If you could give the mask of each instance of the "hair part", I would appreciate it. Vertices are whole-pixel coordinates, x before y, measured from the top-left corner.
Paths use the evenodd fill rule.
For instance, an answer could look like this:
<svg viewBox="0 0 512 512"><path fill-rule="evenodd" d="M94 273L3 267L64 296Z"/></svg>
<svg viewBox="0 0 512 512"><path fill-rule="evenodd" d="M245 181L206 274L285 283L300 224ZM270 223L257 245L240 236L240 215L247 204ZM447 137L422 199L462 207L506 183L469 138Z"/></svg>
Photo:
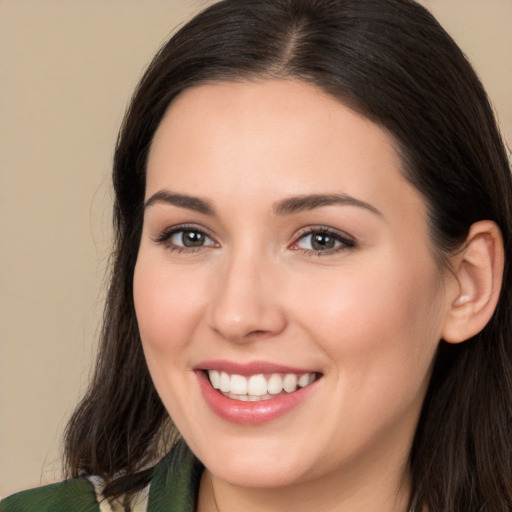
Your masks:
<svg viewBox="0 0 512 512"><path fill-rule="evenodd" d="M403 162L404 175L426 200L433 248L442 266L464 240L472 223L485 219L494 220L502 230L506 257L503 287L495 314L483 331L471 340L455 346L441 341L409 460L412 479L411 511L451 512L455 510L499 512L512 509L512 462L510 427L512 423L511 274L512 186L507 155L488 99L482 85L460 49L427 10L411 0L224 0L209 7L177 32L155 57L137 88L121 128L114 159L113 180L116 197L114 208L114 255L97 365L89 390L67 425L65 455L70 475L97 474L106 480L105 496L115 498L127 492L126 507L131 494L149 482L151 470L147 469L178 436L152 384L143 355L132 296L133 275L142 229L146 163L153 136L172 100L184 90L201 84L234 80L288 79L309 81L391 133Z"/></svg>

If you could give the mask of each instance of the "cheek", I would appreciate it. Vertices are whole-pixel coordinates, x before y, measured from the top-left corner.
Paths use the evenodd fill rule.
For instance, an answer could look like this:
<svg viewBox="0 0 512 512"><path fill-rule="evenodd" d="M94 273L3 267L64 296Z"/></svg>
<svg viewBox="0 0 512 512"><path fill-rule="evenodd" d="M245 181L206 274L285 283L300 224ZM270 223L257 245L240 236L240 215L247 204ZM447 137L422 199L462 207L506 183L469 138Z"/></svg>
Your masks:
<svg viewBox="0 0 512 512"><path fill-rule="evenodd" d="M191 400L191 392L195 379L188 359L190 342L194 338L199 320L204 316L205 289L199 284L203 282L196 274L195 279L191 279L190 273L180 272L178 268L171 271L164 258L158 258L141 250L135 267L133 290L135 307L138 325L147 365L156 389L167 410L180 430L186 433L189 420L198 425L199 419L195 420L198 414L196 404L200 397L196 396Z"/></svg>
<svg viewBox="0 0 512 512"><path fill-rule="evenodd" d="M346 268L336 276L316 281L314 286L305 282L306 292L301 294L302 300L295 303L296 317L329 355L331 359L340 363L341 371L349 365L360 368L355 374L368 370L367 376L373 373L376 379L386 372L386 365L400 367L400 372L413 372L420 369L427 371L438 343L441 329L440 273L428 257L421 264L408 262L407 258L400 259L395 252L394 257L387 258L383 255L374 259L372 263Z"/></svg>
<svg viewBox="0 0 512 512"><path fill-rule="evenodd" d="M397 424L404 426L403 434L413 428L421 407L430 376L431 366L439 340L439 323L435 315L440 319L438 304L437 272L430 267L419 269L408 269L406 264L402 266L376 264L367 271L346 273L339 280L324 283L323 292L307 294L309 307L302 307L300 312L303 329L308 329L311 336L330 361L328 371L335 383L331 408L339 419L332 435L342 443L349 438L355 447L361 441L360 432L378 431ZM343 420L348 417L353 418L350 425Z"/></svg>
<svg viewBox="0 0 512 512"><path fill-rule="evenodd" d="M135 268L133 289L135 308L139 330L148 362L153 352L156 356L164 354L171 355L180 351L192 337L197 321L203 314L206 291L203 285L204 281L201 276L181 272L175 269L171 271L168 264L148 255L141 251Z"/></svg>

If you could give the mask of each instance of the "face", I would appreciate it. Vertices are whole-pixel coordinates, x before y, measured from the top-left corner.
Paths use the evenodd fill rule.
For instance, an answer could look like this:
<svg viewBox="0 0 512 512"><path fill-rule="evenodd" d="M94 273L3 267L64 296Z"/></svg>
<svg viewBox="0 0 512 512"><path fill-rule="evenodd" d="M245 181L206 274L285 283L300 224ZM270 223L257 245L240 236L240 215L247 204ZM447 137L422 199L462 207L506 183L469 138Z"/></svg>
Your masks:
<svg viewBox="0 0 512 512"><path fill-rule="evenodd" d="M143 231L134 278L134 297L138 322L148 367L162 401L189 446L216 478L241 486L275 487L348 473L355 475L405 465L447 308L442 275L434 260L428 233L425 204L417 191L401 176L401 162L388 133L312 85L291 81L264 81L256 83L226 83L200 86L186 91L173 102L155 135L149 155Z"/></svg>

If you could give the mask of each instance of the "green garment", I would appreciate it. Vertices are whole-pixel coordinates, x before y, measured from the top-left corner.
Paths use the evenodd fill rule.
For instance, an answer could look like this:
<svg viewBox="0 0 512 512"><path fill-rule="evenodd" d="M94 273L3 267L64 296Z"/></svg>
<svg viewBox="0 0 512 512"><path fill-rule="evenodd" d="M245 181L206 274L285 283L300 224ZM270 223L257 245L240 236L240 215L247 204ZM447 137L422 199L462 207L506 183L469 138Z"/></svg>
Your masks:
<svg viewBox="0 0 512 512"><path fill-rule="evenodd" d="M199 485L203 467L188 448L184 442L179 442L173 449L155 468L150 482L147 512L192 512L196 510ZM94 489L90 481L85 478L77 478L54 484L21 492L6 498L0 502L0 512L100 512Z"/></svg>

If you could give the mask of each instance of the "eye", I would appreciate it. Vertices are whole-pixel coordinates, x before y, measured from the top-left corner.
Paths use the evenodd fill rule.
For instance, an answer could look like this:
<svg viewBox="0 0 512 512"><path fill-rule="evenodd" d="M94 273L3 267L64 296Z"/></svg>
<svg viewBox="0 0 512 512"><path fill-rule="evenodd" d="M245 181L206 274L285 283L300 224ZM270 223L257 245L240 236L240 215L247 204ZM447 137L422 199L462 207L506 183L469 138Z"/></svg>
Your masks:
<svg viewBox="0 0 512 512"><path fill-rule="evenodd" d="M340 251L355 247L355 240L348 235L333 229L324 227L310 228L299 236L294 243L291 248L301 250L306 253L325 254L336 253Z"/></svg>
<svg viewBox="0 0 512 512"><path fill-rule="evenodd" d="M191 252L199 250L206 247L215 247L219 245L209 236L203 231L197 228L191 227L174 227L166 230L153 241L166 245L169 249L182 252L185 251Z"/></svg>
<svg viewBox="0 0 512 512"><path fill-rule="evenodd" d="M182 230L174 232L169 239L170 242L175 245L189 248L207 246L214 245L212 240L205 233L195 230Z"/></svg>

